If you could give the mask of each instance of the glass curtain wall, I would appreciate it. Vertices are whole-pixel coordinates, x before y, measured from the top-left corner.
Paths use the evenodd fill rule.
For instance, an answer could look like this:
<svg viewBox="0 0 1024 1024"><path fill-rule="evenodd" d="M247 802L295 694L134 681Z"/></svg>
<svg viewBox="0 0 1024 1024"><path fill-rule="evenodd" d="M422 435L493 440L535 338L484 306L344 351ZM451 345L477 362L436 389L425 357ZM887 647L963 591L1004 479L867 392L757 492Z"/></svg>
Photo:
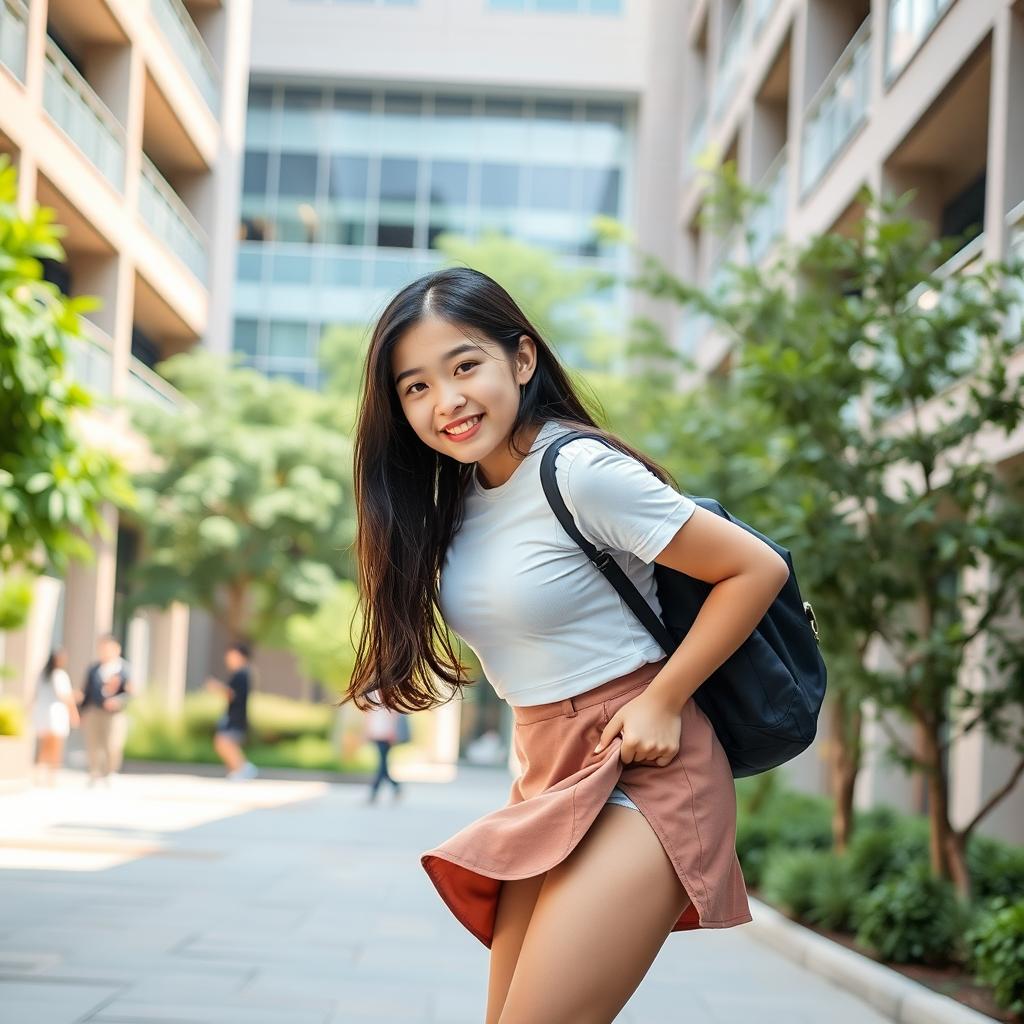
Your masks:
<svg viewBox="0 0 1024 1024"><path fill-rule="evenodd" d="M318 387L317 344L323 328L340 323L366 324L398 288L443 263L435 243L441 232L456 232L473 238L492 228L553 251L567 264L592 266L625 277L628 251L599 243L589 223L597 213L627 220L631 113L623 104L582 100L477 96L258 83L250 88L236 290L235 349L264 372L288 376L307 386ZM625 316L624 288L605 293L610 317Z"/></svg>

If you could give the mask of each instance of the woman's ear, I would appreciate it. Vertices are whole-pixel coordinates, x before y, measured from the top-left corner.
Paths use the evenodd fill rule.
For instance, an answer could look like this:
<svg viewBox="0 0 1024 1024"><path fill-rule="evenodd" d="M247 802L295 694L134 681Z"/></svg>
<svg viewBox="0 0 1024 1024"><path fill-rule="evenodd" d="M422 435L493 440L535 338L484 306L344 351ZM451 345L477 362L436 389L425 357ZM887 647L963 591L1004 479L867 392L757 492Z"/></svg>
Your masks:
<svg viewBox="0 0 1024 1024"><path fill-rule="evenodd" d="M519 340L520 344L517 359L517 372L520 377L518 383L523 384L528 382L535 370L536 362L536 345L533 338L527 334L522 334ZM526 373L525 380L521 377Z"/></svg>

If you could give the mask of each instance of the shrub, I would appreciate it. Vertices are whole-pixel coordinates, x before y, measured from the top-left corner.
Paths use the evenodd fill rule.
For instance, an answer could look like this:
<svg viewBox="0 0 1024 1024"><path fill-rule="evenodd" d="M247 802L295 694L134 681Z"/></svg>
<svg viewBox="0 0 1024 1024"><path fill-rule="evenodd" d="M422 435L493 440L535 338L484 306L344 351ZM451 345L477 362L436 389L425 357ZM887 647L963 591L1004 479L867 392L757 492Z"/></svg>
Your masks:
<svg viewBox="0 0 1024 1024"><path fill-rule="evenodd" d="M0 736L21 736L24 731L24 716L22 707L20 703L10 698L0 698Z"/></svg>
<svg viewBox="0 0 1024 1024"><path fill-rule="evenodd" d="M801 920L830 929L850 928L860 891L852 876L848 859L823 850L782 850L769 853L765 862L762 887L764 898Z"/></svg>
<svg viewBox="0 0 1024 1024"><path fill-rule="evenodd" d="M797 793L772 790L764 800L756 813L742 812L738 814L736 848L747 883L754 887L760 886L767 856L770 851L796 849L825 850L831 847L831 814L828 799Z"/></svg>
<svg viewBox="0 0 1024 1024"><path fill-rule="evenodd" d="M851 872L861 890L867 892L889 879L903 875L912 865L928 861L929 855L928 838L928 824L923 819L911 819L894 820L891 824L882 827L862 828L854 833L848 848Z"/></svg>
<svg viewBox="0 0 1024 1024"><path fill-rule="evenodd" d="M857 928L856 941L862 946L876 953L886 960L899 963L943 964L949 962L964 924L966 915L950 882L931 876L927 862L913 864L900 876L884 881L869 892L859 903L855 916Z"/></svg>
<svg viewBox="0 0 1024 1024"><path fill-rule="evenodd" d="M1024 898L1013 902L1003 897L996 897L988 906L967 934L966 938L971 964L978 982L991 986L997 1005L1017 1014L1024 1014Z"/></svg>
<svg viewBox="0 0 1024 1024"><path fill-rule="evenodd" d="M1024 848L1011 846L1006 843L983 836L972 836L968 843L967 854L968 867L972 882L972 896L980 903L985 903L996 897L1005 897L1008 902L1024 900Z"/></svg>

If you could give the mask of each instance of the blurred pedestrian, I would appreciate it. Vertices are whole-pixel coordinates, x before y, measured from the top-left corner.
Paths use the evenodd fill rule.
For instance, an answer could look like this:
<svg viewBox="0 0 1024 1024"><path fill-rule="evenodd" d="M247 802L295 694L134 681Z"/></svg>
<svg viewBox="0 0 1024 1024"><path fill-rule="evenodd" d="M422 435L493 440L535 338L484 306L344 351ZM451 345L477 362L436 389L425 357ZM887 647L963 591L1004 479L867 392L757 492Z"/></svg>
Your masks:
<svg viewBox="0 0 1024 1024"><path fill-rule="evenodd" d="M36 782L54 786L58 772L63 763L64 745L72 727L77 728L81 721L71 681L67 671L68 655L64 649L58 648L52 651L39 677L34 698L32 720L37 739L36 768Z"/></svg>
<svg viewBox="0 0 1024 1024"><path fill-rule="evenodd" d="M378 767L365 802L372 805L376 800L381 784L386 781L392 786L393 800L397 801L402 795L401 784L390 775L388 764L389 755L393 746L408 739L408 727L404 715L378 704L366 713L364 728L364 738L374 743L378 752Z"/></svg>
<svg viewBox="0 0 1024 1024"><path fill-rule="evenodd" d="M101 780L109 787L111 776L119 772L122 766L124 745L127 732L126 704L134 692L129 664L121 655L121 643L113 634L104 634L97 642L98 659L87 668L84 688L78 700L87 755L90 787Z"/></svg>
<svg viewBox="0 0 1024 1024"><path fill-rule="evenodd" d="M253 778L258 775L258 769L247 758L242 748L248 736L248 700L251 687L250 648L244 642L235 642L228 647L223 658L229 675L226 683L214 677L209 677L206 682L207 689L224 694L228 701L226 709L215 727L214 746L218 755L228 769L227 778L234 781Z"/></svg>

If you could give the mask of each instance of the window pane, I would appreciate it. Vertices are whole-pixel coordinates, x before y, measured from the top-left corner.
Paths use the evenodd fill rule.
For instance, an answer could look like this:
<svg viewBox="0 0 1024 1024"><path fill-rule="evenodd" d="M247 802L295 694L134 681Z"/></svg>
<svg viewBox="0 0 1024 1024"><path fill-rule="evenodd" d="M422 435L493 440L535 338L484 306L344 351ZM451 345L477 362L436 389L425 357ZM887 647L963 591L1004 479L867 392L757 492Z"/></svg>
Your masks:
<svg viewBox="0 0 1024 1024"><path fill-rule="evenodd" d="M280 157L280 165L278 187L278 194L284 196L314 197L316 192L317 166L317 153L282 153Z"/></svg>
<svg viewBox="0 0 1024 1024"><path fill-rule="evenodd" d="M568 210L572 203L573 172L571 167L545 167L535 166L530 169L529 204L533 207Z"/></svg>
<svg viewBox="0 0 1024 1024"><path fill-rule="evenodd" d="M484 99L484 116L489 117L514 118L521 118L524 113L524 101L520 99L492 97Z"/></svg>
<svg viewBox="0 0 1024 1024"><path fill-rule="evenodd" d="M572 12L578 10L580 5L579 0L535 0L536 7L539 11L562 12Z"/></svg>
<svg viewBox="0 0 1024 1024"><path fill-rule="evenodd" d="M406 224L390 224L382 223L377 226L377 245L384 247L397 247L412 248L414 241L414 229L412 225Z"/></svg>
<svg viewBox="0 0 1024 1024"><path fill-rule="evenodd" d="M516 165L489 163L483 163L481 170L481 204L485 206L513 206L519 203L519 188L520 168Z"/></svg>
<svg viewBox="0 0 1024 1024"><path fill-rule="evenodd" d="M318 214L310 203L283 203L279 205L275 220L275 237L281 241L312 243L318 239L320 234L320 223Z"/></svg>
<svg viewBox="0 0 1024 1024"><path fill-rule="evenodd" d="M331 199L350 199L365 200L367 193L368 171L368 159L364 157L332 156L330 160L329 171L328 194Z"/></svg>
<svg viewBox="0 0 1024 1024"><path fill-rule="evenodd" d="M382 158L381 163L380 194L381 200L415 200L418 168L418 161L413 159Z"/></svg>
<svg viewBox="0 0 1024 1024"><path fill-rule="evenodd" d="M572 102L539 100L535 104L535 115L538 119L572 121L574 115Z"/></svg>
<svg viewBox="0 0 1024 1024"><path fill-rule="evenodd" d="M262 252L260 247L252 248L240 246L238 251L237 270L239 280L246 281L257 281L261 279L262 265Z"/></svg>
<svg viewBox="0 0 1024 1024"><path fill-rule="evenodd" d="M274 283L295 284L306 284L311 283L313 276L313 260L309 254L300 252L285 252L274 252L272 263L272 278Z"/></svg>
<svg viewBox="0 0 1024 1024"><path fill-rule="evenodd" d="M261 151L251 151L245 153L243 179L243 194L266 194L267 185L268 153Z"/></svg>
<svg viewBox="0 0 1024 1024"><path fill-rule="evenodd" d="M384 98L384 109L387 113L410 114L420 115L422 111L422 98L421 94L399 93L387 93Z"/></svg>
<svg viewBox="0 0 1024 1024"><path fill-rule="evenodd" d="M333 93L331 104L335 109L368 112L372 105L372 93L363 91L338 90Z"/></svg>
<svg viewBox="0 0 1024 1024"><path fill-rule="evenodd" d="M353 245L364 245L366 238L365 225L362 215L354 219L328 213L324 225L323 241L330 244Z"/></svg>
<svg viewBox="0 0 1024 1024"><path fill-rule="evenodd" d="M620 170L616 168L583 168L583 211L589 213L601 213L616 217L619 212Z"/></svg>
<svg viewBox="0 0 1024 1024"><path fill-rule="evenodd" d="M622 0L589 0L590 11L597 14L613 14L617 15L622 13Z"/></svg>
<svg viewBox="0 0 1024 1024"><path fill-rule="evenodd" d="M257 352L258 336L258 321L249 319L237 319L234 324L233 349L254 356Z"/></svg>
<svg viewBox="0 0 1024 1024"><path fill-rule="evenodd" d="M361 285L363 260L354 257L338 256L328 256L325 260L323 269L324 275L324 284L329 285L358 286Z"/></svg>
<svg viewBox="0 0 1024 1024"><path fill-rule="evenodd" d="M297 323L293 322L271 321L270 326L268 344L268 351L271 356L302 357L307 356L308 338L308 326L305 322Z"/></svg>
<svg viewBox="0 0 1024 1024"><path fill-rule="evenodd" d="M467 117L473 114L473 101L471 97L451 95L440 95L435 97L434 109L436 117Z"/></svg>
<svg viewBox="0 0 1024 1024"><path fill-rule="evenodd" d="M436 161L431 165L429 194L431 203L443 205L465 205L469 199L469 167L467 163L452 161Z"/></svg>
<svg viewBox="0 0 1024 1024"><path fill-rule="evenodd" d="M323 95L322 90L302 87L287 87L284 89L283 104L285 110L307 110L322 107Z"/></svg>

